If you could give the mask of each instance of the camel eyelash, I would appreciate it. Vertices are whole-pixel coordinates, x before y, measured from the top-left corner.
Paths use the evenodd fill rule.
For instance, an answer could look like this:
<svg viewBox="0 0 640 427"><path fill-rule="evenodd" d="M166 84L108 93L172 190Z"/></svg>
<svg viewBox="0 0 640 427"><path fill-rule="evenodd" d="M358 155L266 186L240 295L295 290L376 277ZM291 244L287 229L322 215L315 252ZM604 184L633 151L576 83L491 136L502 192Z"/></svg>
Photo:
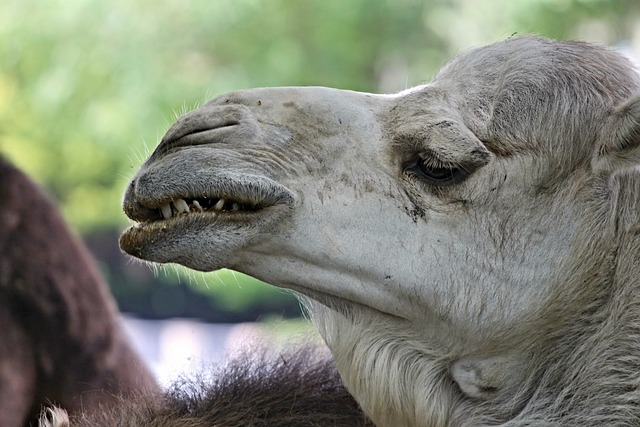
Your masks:
<svg viewBox="0 0 640 427"><path fill-rule="evenodd" d="M437 187L446 187L461 183L471 174L469 170L460 165L450 165L439 160L432 156L421 156L408 163L405 168L405 172L410 175L422 180L431 185Z"/></svg>

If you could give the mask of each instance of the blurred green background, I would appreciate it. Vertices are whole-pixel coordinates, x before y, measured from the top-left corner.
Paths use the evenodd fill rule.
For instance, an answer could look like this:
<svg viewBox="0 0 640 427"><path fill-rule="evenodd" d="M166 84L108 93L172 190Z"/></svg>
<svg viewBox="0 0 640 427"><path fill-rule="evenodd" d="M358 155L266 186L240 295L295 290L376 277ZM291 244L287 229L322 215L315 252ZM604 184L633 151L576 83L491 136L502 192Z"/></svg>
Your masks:
<svg viewBox="0 0 640 427"><path fill-rule="evenodd" d="M128 180L176 117L194 108L217 94L255 86L318 85L372 92L394 92L427 81L447 59L459 51L519 34L536 33L551 37L589 40L614 45L632 54L640 45L640 2L636 0L413 0L196 0L192 1L108 0L4 0L0 6L0 154L6 156L49 190L74 230L81 234L94 252L123 311L150 318L180 316L227 322L253 320L271 316L296 317L301 311L291 295L229 270L211 274L186 274L175 268L154 270L120 255L116 238L127 223L119 201Z"/></svg>

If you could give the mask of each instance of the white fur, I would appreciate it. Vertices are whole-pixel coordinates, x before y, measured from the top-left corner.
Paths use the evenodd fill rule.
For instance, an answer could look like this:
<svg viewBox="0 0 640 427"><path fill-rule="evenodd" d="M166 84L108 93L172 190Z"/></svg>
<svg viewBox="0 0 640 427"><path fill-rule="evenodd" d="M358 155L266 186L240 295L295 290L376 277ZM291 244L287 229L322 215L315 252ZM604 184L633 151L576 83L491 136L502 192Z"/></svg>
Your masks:
<svg viewBox="0 0 640 427"><path fill-rule="evenodd" d="M68 415L66 411L60 408L52 407L44 410L40 417L39 422L39 427L70 427L69 419Z"/></svg>

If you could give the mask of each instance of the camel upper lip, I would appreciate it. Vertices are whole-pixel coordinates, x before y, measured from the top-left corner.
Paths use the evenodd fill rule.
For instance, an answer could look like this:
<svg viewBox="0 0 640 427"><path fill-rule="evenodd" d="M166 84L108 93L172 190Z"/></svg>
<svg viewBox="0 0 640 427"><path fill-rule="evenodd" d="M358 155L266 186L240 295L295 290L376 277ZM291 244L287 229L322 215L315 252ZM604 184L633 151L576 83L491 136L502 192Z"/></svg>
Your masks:
<svg viewBox="0 0 640 427"><path fill-rule="evenodd" d="M153 189L141 187L139 182L133 181L126 193L123 203L124 212L131 219L140 223L157 221L180 217L196 213L205 213L226 214L230 216L254 213L278 205L293 206L295 198L292 192L285 187L265 177L243 176L245 177L218 177L205 188L179 188L171 189L169 185L161 191L154 192Z"/></svg>

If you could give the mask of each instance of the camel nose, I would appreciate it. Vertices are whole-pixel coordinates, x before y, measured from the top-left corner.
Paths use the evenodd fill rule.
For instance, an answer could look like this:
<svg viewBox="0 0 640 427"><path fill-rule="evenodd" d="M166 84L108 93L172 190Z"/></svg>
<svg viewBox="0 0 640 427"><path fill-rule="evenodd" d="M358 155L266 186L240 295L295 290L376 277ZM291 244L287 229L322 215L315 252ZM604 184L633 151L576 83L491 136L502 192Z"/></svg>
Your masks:
<svg viewBox="0 0 640 427"><path fill-rule="evenodd" d="M256 121L249 109L245 106L236 104L219 106L208 104L181 117L171 126L152 155L150 160L161 157L168 152L176 148L197 145L224 142L232 134L242 133L241 129L255 127Z"/></svg>

